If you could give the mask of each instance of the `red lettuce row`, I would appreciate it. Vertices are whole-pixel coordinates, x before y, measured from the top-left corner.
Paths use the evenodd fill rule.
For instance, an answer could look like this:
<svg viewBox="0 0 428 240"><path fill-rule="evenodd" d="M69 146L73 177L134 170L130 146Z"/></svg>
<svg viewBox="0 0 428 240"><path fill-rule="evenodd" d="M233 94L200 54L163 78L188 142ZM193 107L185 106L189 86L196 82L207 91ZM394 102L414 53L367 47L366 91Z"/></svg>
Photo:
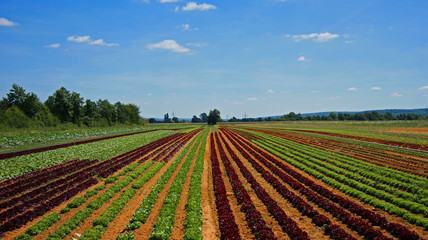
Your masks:
<svg viewBox="0 0 428 240"><path fill-rule="evenodd" d="M277 221L282 228L282 229L291 239L296 240L302 240L309 239L308 234L304 231L300 229L295 221L288 216L286 214L282 208L277 204L277 202L272 199L268 193L257 181L253 176L251 172L245 167L240 159L234 155L233 151L229 150L232 156L232 158L238 165L242 173L247 180L251 185L257 195L266 206L271 214Z"/></svg>
<svg viewBox="0 0 428 240"><path fill-rule="evenodd" d="M362 217L360 218L356 218L346 214L337 214L341 216L340 219L346 223L351 224L351 228L355 229L362 234L366 234L371 236L374 234L378 234L376 230L368 224L361 220L361 218L368 219L373 225L377 225L403 240L415 240L420 239L419 235L415 232L411 231L401 224L389 222L387 219L379 214L367 209L356 203L342 197L319 185L277 160L271 155L259 150L256 148L252 148L247 145L246 149L253 154L268 167L270 167L272 171L279 174L284 173L274 166L266 161L260 160L261 159L267 159L275 164L282 169L288 174L307 186L314 191L333 202L337 203L342 207ZM295 182L297 181L292 182L286 181L294 188L304 194L306 193L302 184ZM316 203L322 203L318 197ZM281 178L285 177L285 173L281 177ZM232 133L228 129L227 132ZM276 168L278 170L272 170Z"/></svg>
<svg viewBox="0 0 428 240"><path fill-rule="evenodd" d="M210 137L211 154L212 170L212 174L213 182L215 197L215 201L217 208L219 225L219 229L221 234L221 239L234 240L242 239L239 234L239 230L229 204L224 183L220 169L215 146L213 138L213 134L211 132Z"/></svg>
<svg viewBox="0 0 428 240"><path fill-rule="evenodd" d="M241 211L245 214L247 222L252 232L256 237L256 239L276 239L273 232L271 228L267 226L265 221L263 219L261 213L257 210L252 201L248 193L243 186L231 164L222 146L218 140L218 138L216 135L216 140L220 155L224 165L233 189L239 205L241 205Z"/></svg>

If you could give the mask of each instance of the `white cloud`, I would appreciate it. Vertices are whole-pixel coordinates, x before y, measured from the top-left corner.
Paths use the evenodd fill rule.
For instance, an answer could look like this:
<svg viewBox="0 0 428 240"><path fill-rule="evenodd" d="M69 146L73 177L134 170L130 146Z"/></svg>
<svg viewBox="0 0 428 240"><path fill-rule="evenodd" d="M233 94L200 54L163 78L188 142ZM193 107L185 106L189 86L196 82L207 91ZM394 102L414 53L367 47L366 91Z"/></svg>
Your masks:
<svg viewBox="0 0 428 240"><path fill-rule="evenodd" d="M379 87L372 87L371 90L381 90L381 88Z"/></svg>
<svg viewBox="0 0 428 240"><path fill-rule="evenodd" d="M297 60L301 62L305 62L306 60L307 59L303 56L300 56Z"/></svg>
<svg viewBox="0 0 428 240"><path fill-rule="evenodd" d="M20 25L18 23L11 21L5 18L0 18L0 26L6 26L8 27Z"/></svg>
<svg viewBox="0 0 428 240"><path fill-rule="evenodd" d="M213 5L204 3L200 4L198 4L194 2L188 2L185 7L184 5L182 8L183 11L192 11L197 10L204 11L211 10L215 10L217 7Z"/></svg>
<svg viewBox="0 0 428 240"><path fill-rule="evenodd" d="M67 41L68 41L80 43L92 41L91 40L89 35L85 36L76 36L74 35L69 37L68 36Z"/></svg>
<svg viewBox="0 0 428 240"><path fill-rule="evenodd" d="M188 24L183 24L182 27L185 31L190 29L190 25Z"/></svg>
<svg viewBox="0 0 428 240"><path fill-rule="evenodd" d="M351 87L346 90L350 91L357 91L360 89L353 87Z"/></svg>
<svg viewBox="0 0 428 240"><path fill-rule="evenodd" d="M247 101L256 101L259 99L257 98L253 97L251 98L247 98Z"/></svg>
<svg viewBox="0 0 428 240"><path fill-rule="evenodd" d="M152 96L152 93L148 93L145 95L149 96Z"/></svg>
<svg viewBox="0 0 428 240"><path fill-rule="evenodd" d="M101 39L96 40L92 41L91 40L90 44L93 45L110 46L117 46L120 44L116 43L107 43L103 41L105 40Z"/></svg>
<svg viewBox="0 0 428 240"><path fill-rule="evenodd" d="M59 43L55 43L53 44L51 44L44 47L48 48L59 48L61 45Z"/></svg>
<svg viewBox="0 0 428 240"><path fill-rule="evenodd" d="M345 41L346 44L350 44L355 42L355 40L349 40Z"/></svg>
<svg viewBox="0 0 428 240"><path fill-rule="evenodd" d="M341 97L330 97L327 99L332 100L336 100L340 98Z"/></svg>
<svg viewBox="0 0 428 240"><path fill-rule="evenodd" d="M244 104L244 102L240 101L236 101L234 102L233 103L233 104L238 105Z"/></svg>
<svg viewBox="0 0 428 240"><path fill-rule="evenodd" d="M424 87L420 87L419 90L428 90L428 86L422 86Z"/></svg>
<svg viewBox="0 0 428 240"><path fill-rule="evenodd" d="M185 52L190 52L190 49L187 48L180 45L174 40L165 40L158 43L152 44L147 45L147 48L152 49L156 49L158 48L163 49L170 50L174 52L184 53Z"/></svg>
<svg viewBox="0 0 428 240"><path fill-rule="evenodd" d="M402 94L394 93L389 96L394 97L402 97L403 95Z"/></svg>
<svg viewBox="0 0 428 240"><path fill-rule="evenodd" d="M107 43L102 39L92 40L90 36L89 35L83 36L78 36L74 35L67 38L67 41L81 43L88 43L92 45L110 46L117 46L120 44L114 43Z"/></svg>
<svg viewBox="0 0 428 240"><path fill-rule="evenodd" d="M273 94L276 92L272 89L270 89L266 91L266 93Z"/></svg>
<svg viewBox="0 0 428 240"><path fill-rule="evenodd" d="M316 33L297 35L292 35L287 34L286 37L291 37L296 41L308 40L312 39L313 41L320 42L326 42L334 39L339 37L339 35L338 34L334 34L327 32L323 33Z"/></svg>
<svg viewBox="0 0 428 240"><path fill-rule="evenodd" d="M320 91L314 90L312 91L310 92L312 93L320 93Z"/></svg>
<svg viewBox="0 0 428 240"><path fill-rule="evenodd" d="M177 2L178 2L182 0L159 0L160 3L164 3Z"/></svg>

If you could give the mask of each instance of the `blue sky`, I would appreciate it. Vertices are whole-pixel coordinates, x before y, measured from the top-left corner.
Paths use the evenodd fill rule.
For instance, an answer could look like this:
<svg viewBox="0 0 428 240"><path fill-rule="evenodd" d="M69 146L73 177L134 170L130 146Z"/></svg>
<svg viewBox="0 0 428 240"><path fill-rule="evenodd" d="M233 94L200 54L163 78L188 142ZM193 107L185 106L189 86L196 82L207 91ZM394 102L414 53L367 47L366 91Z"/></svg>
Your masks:
<svg viewBox="0 0 428 240"><path fill-rule="evenodd" d="M392 108L425 108L428 103L428 1L418 0L237 0L229 1L119 0L115 1L97 0L39 0L2 0L0 4L0 96L4 97L14 83L21 85L28 91L36 93L42 102L62 86L90 100L107 99L111 102L134 103L139 106L143 117L160 117L173 111L177 117L191 117L215 108L220 109L222 117L251 117L281 115L290 112L303 113L323 111L351 111Z"/></svg>

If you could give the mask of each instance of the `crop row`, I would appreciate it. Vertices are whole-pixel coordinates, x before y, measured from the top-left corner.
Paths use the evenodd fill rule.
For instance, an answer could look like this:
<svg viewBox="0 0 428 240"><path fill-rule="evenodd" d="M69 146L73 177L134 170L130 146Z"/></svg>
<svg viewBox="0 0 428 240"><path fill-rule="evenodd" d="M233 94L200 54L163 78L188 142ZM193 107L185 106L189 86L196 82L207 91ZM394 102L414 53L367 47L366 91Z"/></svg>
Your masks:
<svg viewBox="0 0 428 240"><path fill-rule="evenodd" d="M256 237L256 239L276 239L276 238L271 228L267 226L260 212L256 208L253 203L248 193L242 184L232 166L219 140L217 134L215 134L216 144L220 154L220 159L221 159L226 170L227 175L229 176L229 180L232 186L234 194L237 199L241 211L245 214L248 225L252 232Z"/></svg>
<svg viewBox="0 0 428 240"><path fill-rule="evenodd" d="M151 191L145 199L142 202L139 207L134 213L129 223L128 229L133 230L138 229L141 225L141 224L146 222L150 214L152 209L158 198L160 192L164 189L165 185L169 180L179 165L181 161L195 141L194 138L184 149L180 154L172 163L168 168L160 177L156 183L152 188ZM194 133L188 134L193 136Z"/></svg>
<svg viewBox="0 0 428 240"><path fill-rule="evenodd" d="M45 147L32 149L9 153L4 154L0 154L0 160L30 154L35 153L62 148L69 147L69 146L85 144L104 140L110 139L127 136L138 134L161 130L159 129L154 129L156 130L151 130L132 133L123 134L111 136L104 137L93 139L63 144L56 145Z"/></svg>
<svg viewBox="0 0 428 240"><path fill-rule="evenodd" d="M328 231L333 227L330 219L316 210L309 204L301 198L292 192L287 189L279 180L269 173L259 164L255 161L254 157L247 153L242 146L237 143L235 139L234 139L229 135L227 136L232 143L240 152L244 156L246 160L250 162L257 171L262 174L262 177L266 179L275 189L297 209L305 216L311 218L314 224L320 227L325 226L325 233L330 235L334 239L355 239L343 229L337 226L334 227L335 231ZM230 146L226 145L235 162L237 163L246 178L253 179L250 171L246 168L238 157L234 153ZM300 184L290 177L284 176L279 176L284 180L291 183L290 184L298 185ZM263 159L258 157L259 161L263 161ZM276 174L279 172L275 172Z"/></svg>
<svg viewBox="0 0 428 240"><path fill-rule="evenodd" d="M303 150L304 147L300 148L297 146L290 146L290 144L271 141L272 145L278 144L281 146L286 146L289 150L289 154L306 160L319 166L327 169L348 178L343 180L354 186L357 189L363 188L366 193L373 195L381 195L383 199L386 199L400 207L413 206L414 211L417 213L424 213L424 207L425 209L425 213L428 213L426 206L428 206L428 191L419 186L421 185L407 184L395 179L392 179L381 174L373 173L372 170L367 170L352 166L355 165L355 161L337 160L330 156L322 156L311 151ZM394 188L396 186L401 187L404 191Z"/></svg>
<svg viewBox="0 0 428 240"><path fill-rule="evenodd" d="M186 214L184 224L184 232L183 239L187 240L191 240L202 239L202 227L203 223L202 218L202 193L201 189L202 177L204 166L204 160L207 138L209 130L205 130L204 134L203 134L201 143L200 148L197 155L196 160L190 182L189 188L189 192L187 202L185 206Z"/></svg>
<svg viewBox="0 0 428 240"><path fill-rule="evenodd" d="M276 135L272 133L272 135L258 132L252 132L256 135L274 142L293 150L312 156L323 159L334 159L341 162L341 167L345 164L351 165L355 167L352 171L364 172L365 177L369 173L373 172L374 173L369 175L376 181L388 181L384 178L391 179L387 184L404 189L413 193L420 193L422 189L421 186L425 186L428 182L425 178L393 169L372 164L365 161L338 154L334 152L319 149L311 146L298 143L285 139L283 135Z"/></svg>
<svg viewBox="0 0 428 240"><path fill-rule="evenodd" d="M109 174L113 173L121 168L126 165L141 158L144 155L151 151L158 146L155 141L154 143L148 144L144 146L134 150L127 153L121 154L107 161L104 161L82 170L80 175L82 176L91 177L93 172L98 172L98 174L105 176ZM135 171L129 175L131 179L135 178L144 171L145 171L150 164L145 167L140 167L139 170ZM52 190L59 191L66 190L59 187L57 187ZM126 167L126 172L130 172L132 169ZM46 196L49 196L51 192L47 192ZM97 203L91 202L92 206ZM28 221L32 220L28 217ZM63 185L66 187L67 189L67 185ZM138 173L137 175L134 173ZM26 213L22 214L25 215Z"/></svg>
<svg viewBox="0 0 428 240"><path fill-rule="evenodd" d="M175 224L175 217L182 192L183 192L183 187L194 158L199 147L201 143L201 138L203 134L199 134L201 135L195 140L195 143L188 154L186 156L183 164L177 174L168 191L168 193L164 201L159 213L158 218L153 228L149 239L169 239L171 236L172 230Z"/></svg>
<svg viewBox="0 0 428 240"><path fill-rule="evenodd" d="M63 239L69 234L92 214L93 212L101 207L112 198L113 198L115 194L119 192L124 188L128 186L132 181L140 175L144 173L153 163L151 160L130 173L113 185L108 188L105 192L92 201L87 204L86 207L80 210L70 219L59 227L54 233L50 234L47 239Z"/></svg>
<svg viewBox="0 0 428 240"><path fill-rule="evenodd" d="M71 159L88 159L92 160L97 159L101 161L110 159L119 154L127 152L174 133L173 131L156 131L154 132L146 133L106 140L74 146L48 151L12 158L7 159L0 161L0 169L3 169L0 173L0 181L6 179L11 178L30 172L48 167L60 163L68 161Z"/></svg>
<svg viewBox="0 0 428 240"><path fill-rule="evenodd" d="M323 160L341 168L348 170L348 171L357 173L360 175L391 186L402 189L410 193L422 195L421 198L428 196L428 191L420 187L425 183L428 183L426 180L419 177L411 176L402 172L379 166L335 153L314 148L314 147L304 145L272 136L266 135L264 137L275 143L279 144L292 150L299 152L308 156Z"/></svg>
<svg viewBox="0 0 428 240"><path fill-rule="evenodd" d="M372 190L367 186L363 186L358 182L348 180L344 180L344 177L327 170L324 170L314 164L309 163L301 159L295 160L287 156L283 149L269 144L266 147L265 143L260 142L268 151L272 150L280 154L278 156L290 163L330 185L347 194L358 198L364 202L381 209L391 214L397 215L404 218L414 224L424 227L428 229L428 219L410 212L392 203L378 199L385 196L384 192L379 191L379 194L371 196L365 192ZM409 209L415 209L415 211L425 212L425 205L415 203L396 198L396 200L391 200L391 201L405 206ZM321 169L321 172L317 171Z"/></svg>
<svg viewBox="0 0 428 240"><path fill-rule="evenodd" d="M227 239L236 240L241 239L238 226L235 221L235 218L231 210L229 201L227 197L227 194L224 182L220 168L219 162L215 148L216 150L213 134L210 134L210 157L212 165L212 175L214 191L219 225L219 229L221 234L221 239Z"/></svg>
<svg viewBox="0 0 428 240"><path fill-rule="evenodd" d="M298 191L305 196L308 200L313 202L326 211L329 212L351 228L367 238L372 239L390 239L383 235L379 230L375 229L360 217L354 217L344 209L334 204L330 200L318 195L311 190L305 187L299 182L283 172L272 164L267 161L267 159L254 150L249 146L230 136L233 143L250 162L263 177L274 186L277 188L278 192L291 202L299 211L311 218L314 223L319 226L326 225L325 230L324 228L326 234L331 234L330 229L333 228L340 231L338 226L333 227L329 219L312 208L313 207L289 190L277 179L270 174L259 164L254 160L256 158L276 175L288 184L294 189ZM339 239L348 238L350 239L354 238L342 230L340 235L333 235L332 238ZM251 155L245 151L251 152Z"/></svg>
<svg viewBox="0 0 428 240"><path fill-rule="evenodd" d="M331 151L333 150L344 155L352 157L382 166L387 166L402 171L422 176L425 176L425 173L420 171L426 167L424 163L419 160L414 160L411 158L405 158L401 155L397 156L385 153L385 151L379 149L364 147L356 145L323 138L292 133L281 133L269 131L262 131L258 130L258 131L273 135L302 144L314 146L318 148Z"/></svg>
<svg viewBox="0 0 428 240"><path fill-rule="evenodd" d="M400 224L390 222L384 217L370 210L366 209L354 202L339 196L330 191L323 187L315 183L311 180L303 176L284 164L263 151L257 151L259 155L264 157L282 169L288 174L306 185L311 189L316 192L320 195L332 201L337 203L344 208L358 215L371 221L372 225L379 225L394 235L398 236L403 239L419 239L419 237L416 233L409 230L404 226ZM281 158L294 165L293 162L279 154L275 151L269 151ZM269 150L267 145L259 145L261 146ZM308 173L312 172L312 170L308 168Z"/></svg>

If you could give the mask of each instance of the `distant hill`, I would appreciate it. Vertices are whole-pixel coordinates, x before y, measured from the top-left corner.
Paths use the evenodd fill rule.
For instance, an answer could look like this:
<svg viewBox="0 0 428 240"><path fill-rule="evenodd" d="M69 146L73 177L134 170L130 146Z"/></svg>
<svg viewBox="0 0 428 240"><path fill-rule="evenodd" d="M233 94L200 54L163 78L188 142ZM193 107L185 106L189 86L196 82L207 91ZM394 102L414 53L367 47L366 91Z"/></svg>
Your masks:
<svg viewBox="0 0 428 240"><path fill-rule="evenodd" d="M400 114L414 114L419 115L428 116L428 112L426 108L421 108L419 109L390 109L376 110L356 111L333 111L323 112L309 113L305 113L301 114L303 117L308 116L317 116L315 115L323 116L327 116L332 112L336 113L336 114L340 112L343 113L354 114L359 113L363 113L375 111L381 114L384 114L389 112L395 116L399 115ZM269 117L273 119L282 117L284 115L277 115L279 116L275 116L263 117L265 118L269 118ZM287 114L289 113L284 113Z"/></svg>

